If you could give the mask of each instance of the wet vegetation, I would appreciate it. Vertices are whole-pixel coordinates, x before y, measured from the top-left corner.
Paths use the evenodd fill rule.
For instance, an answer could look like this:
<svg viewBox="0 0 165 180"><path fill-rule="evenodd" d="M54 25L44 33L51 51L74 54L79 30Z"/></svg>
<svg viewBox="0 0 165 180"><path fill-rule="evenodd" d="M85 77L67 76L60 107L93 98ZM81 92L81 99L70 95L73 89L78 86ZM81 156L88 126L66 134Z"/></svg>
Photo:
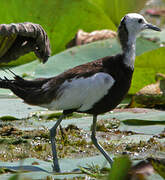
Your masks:
<svg viewBox="0 0 165 180"><path fill-rule="evenodd" d="M124 155L129 155L132 159L137 160L145 159L149 157L159 157L160 154L165 152L164 139L165 135L164 131L154 135L147 135L146 134L147 138L145 138L145 132L139 133L135 131L121 131L119 127L123 126L122 117L119 117L125 112L127 115L127 110L123 109L119 109L122 113L117 113L106 114L102 116L98 122L97 127L97 136L100 143L109 153L115 156ZM31 118L33 117L33 122L40 123L42 128L35 128L27 130L21 130L17 123L20 122L28 127L31 123L28 119L11 121L3 121L3 122L0 128L0 161L5 162L13 162L27 158L35 158L46 161L51 163L52 161L51 149L49 137L49 130L45 126L44 122L55 121L55 118L47 118L48 115L37 116L33 114ZM99 155L99 153L94 146L91 141L90 136L91 132L90 131L91 127L89 121L88 129L79 127L75 124L62 125L63 127L58 129L57 136L57 144L58 154L60 158L67 158L71 159L84 158ZM87 169L83 167L80 168L81 173L84 173L92 177L99 178L104 178L109 171L109 169L105 169L98 165L91 165L89 164ZM81 121L87 121L92 118L88 116L79 117L79 114L75 113L74 112L73 117L70 115L70 119L75 119L81 123ZM7 168L1 170L1 175L13 171ZM34 161L30 163L32 166L36 165L40 165L40 163ZM52 114L53 117L57 117L59 114L58 112L56 116L54 112ZM153 156L153 152L157 152L157 156L155 153ZM155 115L160 113L156 111ZM135 112L133 116L137 116ZM120 118L114 117L116 115ZM64 121L68 122L69 119Z"/></svg>

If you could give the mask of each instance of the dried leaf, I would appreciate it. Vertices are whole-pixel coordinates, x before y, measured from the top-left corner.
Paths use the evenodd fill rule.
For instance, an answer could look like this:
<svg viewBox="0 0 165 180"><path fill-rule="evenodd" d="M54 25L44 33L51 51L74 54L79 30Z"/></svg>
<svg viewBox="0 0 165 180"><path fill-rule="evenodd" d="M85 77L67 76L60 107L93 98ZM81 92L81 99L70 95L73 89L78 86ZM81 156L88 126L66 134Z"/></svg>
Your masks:
<svg viewBox="0 0 165 180"><path fill-rule="evenodd" d="M9 62L13 60L15 60L21 56L32 51L33 51L40 60L44 63L47 61L50 56L51 53L50 44L47 34L41 26L41 25L28 22L24 22L26 23L21 23L1 24L0 27L0 62Z"/></svg>
<svg viewBox="0 0 165 180"><path fill-rule="evenodd" d="M95 41L102 40L110 38L113 38L117 36L116 32L109 30L100 30L94 31L90 33L84 32L84 31L80 29L75 36L74 39L69 42L66 46L68 48L78 45L81 45L90 43Z"/></svg>
<svg viewBox="0 0 165 180"><path fill-rule="evenodd" d="M133 96L131 102L131 103L127 106L132 108L135 107L149 107L147 108L159 107L164 108L165 106L164 99L165 101L165 75L161 73L157 73L155 76L156 83L150 84L144 87Z"/></svg>

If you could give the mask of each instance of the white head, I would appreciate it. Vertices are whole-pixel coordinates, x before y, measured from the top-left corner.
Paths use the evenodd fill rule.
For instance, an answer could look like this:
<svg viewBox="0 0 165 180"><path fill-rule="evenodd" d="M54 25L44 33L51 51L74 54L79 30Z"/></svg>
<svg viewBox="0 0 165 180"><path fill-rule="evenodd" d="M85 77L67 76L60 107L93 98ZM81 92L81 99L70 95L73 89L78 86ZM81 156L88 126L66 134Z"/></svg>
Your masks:
<svg viewBox="0 0 165 180"><path fill-rule="evenodd" d="M120 23L118 30L118 36L120 43L122 47L123 52L125 55L124 62L125 64L133 69L134 67L135 54L136 48L135 49L136 40L136 36L142 31L146 29L151 29L157 31L161 31L159 28L147 22L142 15L135 13L129 13L123 17Z"/></svg>
<svg viewBox="0 0 165 180"><path fill-rule="evenodd" d="M131 13L127 14L124 18L125 24L128 31L128 34L132 34L136 35L143 30L147 29L151 29L156 31L160 31L161 30L157 27L147 22L143 16L139 14L135 13Z"/></svg>
<svg viewBox="0 0 165 180"><path fill-rule="evenodd" d="M162 31L159 28L147 22L142 15L135 13L129 13L124 16L121 21L118 30L118 36L123 50L128 47L126 46L129 44L135 43L137 34L146 29L151 29L157 31Z"/></svg>

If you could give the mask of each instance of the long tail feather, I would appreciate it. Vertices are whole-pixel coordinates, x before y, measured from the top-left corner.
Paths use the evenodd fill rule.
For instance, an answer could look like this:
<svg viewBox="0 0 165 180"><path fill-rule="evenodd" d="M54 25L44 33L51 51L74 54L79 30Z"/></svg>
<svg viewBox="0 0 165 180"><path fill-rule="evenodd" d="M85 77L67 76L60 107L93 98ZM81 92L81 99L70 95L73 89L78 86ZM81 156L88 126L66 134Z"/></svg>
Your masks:
<svg viewBox="0 0 165 180"><path fill-rule="evenodd" d="M17 75L12 71L8 69L11 74L14 75L13 78L14 79L8 79L5 75L4 78L0 78L0 88L10 89L14 94L23 99L26 103L34 105L39 105L37 104L43 103L41 98L42 96L44 100L44 94L42 90L42 85L48 81L49 79L44 78L32 80L26 80L21 77ZM5 72L7 72L6 69Z"/></svg>

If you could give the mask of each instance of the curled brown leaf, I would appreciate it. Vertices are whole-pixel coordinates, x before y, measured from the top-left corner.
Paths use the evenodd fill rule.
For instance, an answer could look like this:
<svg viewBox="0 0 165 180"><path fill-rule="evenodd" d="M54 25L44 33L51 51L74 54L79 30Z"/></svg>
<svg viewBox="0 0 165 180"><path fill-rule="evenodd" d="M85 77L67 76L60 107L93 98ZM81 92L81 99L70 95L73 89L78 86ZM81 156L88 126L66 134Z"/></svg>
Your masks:
<svg viewBox="0 0 165 180"><path fill-rule="evenodd" d="M7 63L13 60L15 60L21 56L33 51L40 60L44 63L47 61L51 54L50 43L47 34L41 25L32 23L30 22L26 22L22 23L18 23L4 24L0 24L0 62L7 62Z"/></svg>
<svg viewBox="0 0 165 180"><path fill-rule="evenodd" d="M81 45L89 43L100 40L108 39L109 38L113 38L117 36L116 32L109 30L106 29L102 30L98 30L88 33L89 32L84 32L84 31L80 29L80 31L79 29L75 36L66 46L68 48L78 45Z"/></svg>

